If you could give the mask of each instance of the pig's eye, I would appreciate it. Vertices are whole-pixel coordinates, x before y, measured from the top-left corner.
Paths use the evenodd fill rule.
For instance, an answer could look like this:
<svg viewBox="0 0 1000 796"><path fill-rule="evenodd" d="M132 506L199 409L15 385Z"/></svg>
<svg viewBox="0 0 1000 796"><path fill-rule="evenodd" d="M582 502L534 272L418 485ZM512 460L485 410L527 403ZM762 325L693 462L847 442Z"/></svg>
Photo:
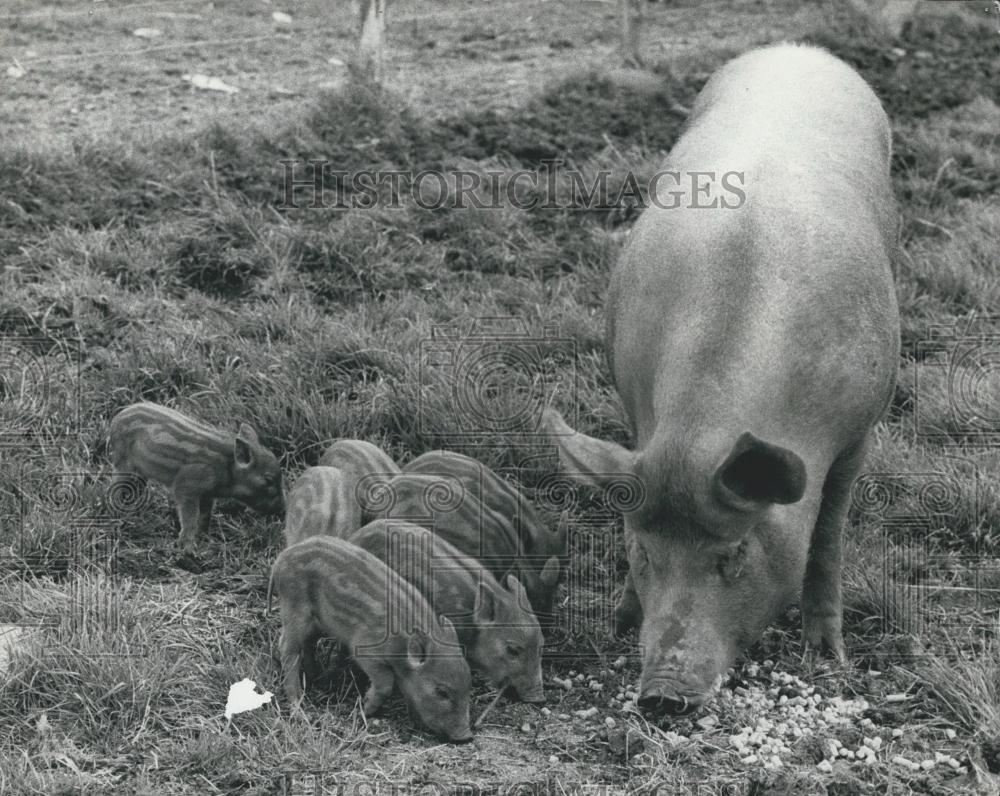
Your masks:
<svg viewBox="0 0 1000 796"><path fill-rule="evenodd" d="M435 693L437 697L443 700L447 700L451 698L451 693L450 689L443 685L437 685L435 688Z"/></svg>
<svg viewBox="0 0 1000 796"><path fill-rule="evenodd" d="M508 643L506 646L506 653L512 657L519 657L521 653L521 649L514 645Z"/></svg>

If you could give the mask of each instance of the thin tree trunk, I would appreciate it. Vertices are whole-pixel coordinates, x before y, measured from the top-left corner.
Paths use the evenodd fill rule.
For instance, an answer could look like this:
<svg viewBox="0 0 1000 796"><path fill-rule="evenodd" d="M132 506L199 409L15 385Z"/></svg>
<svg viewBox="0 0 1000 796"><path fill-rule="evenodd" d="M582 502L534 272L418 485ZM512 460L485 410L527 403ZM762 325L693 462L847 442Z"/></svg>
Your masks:
<svg viewBox="0 0 1000 796"><path fill-rule="evenodd" d="M621 16L622 52L622 60L625 65L631 67L642 67L642 60L639 51L639 30L641 19L641 11L640 0L619 0Z"/></svg>
<svg viewBox="0 0 1000 796"><path fill-rule="evenodd" d="M358 10L359 28L356 63L358 70L367 75L376 83L381 84L384 78L384 41L386 0L360 0L355 4Z"/></svg>

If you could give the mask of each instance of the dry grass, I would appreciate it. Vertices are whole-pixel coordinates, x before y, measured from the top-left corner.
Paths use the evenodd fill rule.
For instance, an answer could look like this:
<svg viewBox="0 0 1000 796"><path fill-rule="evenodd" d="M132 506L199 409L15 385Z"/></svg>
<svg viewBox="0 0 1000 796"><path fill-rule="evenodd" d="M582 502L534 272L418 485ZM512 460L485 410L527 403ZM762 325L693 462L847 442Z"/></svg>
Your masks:
<svg viewBox="0 0 1000 796"><path fill-rule="evenodd" d="M321 95L311 59L330 43L297 26L305 47L297 56L278 40L276 84L301 70L303 98L274 97L273 117L246 123L268 90L247 90L245 104L220 107L218 98L191 97L188 109L139 97L130 106L142 119L169 119L154 136L123 123L124 147L55 121L62 138L0 143L0 334L36 338L27 368L0 382L4 426L31 434L20 448L0 447L0 622L35 627L0 682L0 793L273 793L317 770L331 783L471 783L473 793L526 782L548 793L589 781L683 794L734 786L755 793L995 792L1000 764L996 634L1000 584L997 541L1000 507L997 476L995 389L958 395L955 382L994 385L997 321L985 316L997 301L997 98L977 38L984 29L937 13L904 30L896 43L858 34L858 18L780 3L735 5L709 20L722 45L704 33L704 8L689 2L649 10L672 56L642 79L569 65L602 63L612 48L601 4L550 4L552 29L492 7L481 20L431 4L439 22L408 21L394 29L396 95L353 83ZM545 398L578 415L581 431L624 441L628 433L603 360L602 310L608 271L636 210L619 207L470 211L453 206L337 210L281 209L281 158L329 158L339 169L456 167L505 179L551 154L567 156L585 175L607 170L612 188L652 170L684 119L678 109L732 50L810 31L859 65L896 111L894 177L903 215L904 249L896 273L905 340L897 399L869 457L869 479L890 495L887 504L856 502L848 534L845 626L854 659L846 670L801 655L795 614L777 623L745 659L774 661L830 694L867 696L879 726L904 730L894 749L917 759L941 748L963 759L969 774L901 772L887 757L867 768L840 765L819 782L814 747L802 742L779 772L742 764L726 738L758 717L732 701L707 708L718 722L708 731L689 720L658 725L608 706L608 696L639 678L634 657L618 670L609 661L634 651L634 639L613 639L601 619L625 569L614 517L594 518L589 502L572 512L599 532L577 548L563 612L571 626L547 651L546 678L576 669L604 684L603 691L549 689L549 718L524 705L498 704L471 748L442 747L421 732L395 701L384 718L364 722L349 672L310 692L304 714L290 715L283 700L225 722L223 711L228 686L246 676L277 692L274 646L278 618L262 616L266 573L281 541L280 525L233 506L218 507L199 574L178 568L170 550L177 526L167 499L155 488L121 517L106 510L104 432L108 418L135 399L162 401L221 425L251 420L290 476L315 461L330 438L352 435L378 442L402 463L473 428L455 407L450 377L427 374L419 355L437 324L516 316L533 336L554 322L564 342L545 349ZM488 431L466 452L517 474L528 492L557 465L528 440ZM121 35L105 18L74 23L35 14L15 6L14 47L36 43L42 59L81 31L107 42ZM218 1L214 17L229 34L267 28L270 15ZM45 84L70 89L104 77L89 66L77 73L55 60L31 67ZM483 398L496 415L514 411L528 386L513 379ZM969 42L960 103L941 103L957 73L943 65L959 41ZM205 48L204 64L246 77L258 67ZM489 108L457 91L474 77L502 90ZM0 108L5 120L39 105L23 92ZM127 78L157 86L163 75L131 61ZM932 53L915 66L890 52L896 46ZM93 598L108 584L107 561L116 562L111 606ZM161 23L179 34L200 23L179 15ZM558 719L594 704L599 720ZM544 70L553 80L521 83L525 69ZM908 113L894 78L916 98ZM423 78L403 86L404 63ZM943 325L959 329L959 337L932 337ZM980 337L960 341L972 317ZM479 684L477 708L492 696Z"/></svg>

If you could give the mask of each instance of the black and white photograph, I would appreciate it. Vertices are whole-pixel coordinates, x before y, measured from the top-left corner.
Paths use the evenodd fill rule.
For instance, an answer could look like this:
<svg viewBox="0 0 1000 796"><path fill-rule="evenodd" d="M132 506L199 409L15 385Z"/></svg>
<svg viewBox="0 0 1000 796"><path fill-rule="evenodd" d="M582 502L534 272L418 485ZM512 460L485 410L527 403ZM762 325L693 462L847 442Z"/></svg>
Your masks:
<svg viewBox="0 0 1000 796"><path fill-rule="evenodd" d="M687 796L1000 795L1000 3L993 0L0 0L0 796Z"/></svg>

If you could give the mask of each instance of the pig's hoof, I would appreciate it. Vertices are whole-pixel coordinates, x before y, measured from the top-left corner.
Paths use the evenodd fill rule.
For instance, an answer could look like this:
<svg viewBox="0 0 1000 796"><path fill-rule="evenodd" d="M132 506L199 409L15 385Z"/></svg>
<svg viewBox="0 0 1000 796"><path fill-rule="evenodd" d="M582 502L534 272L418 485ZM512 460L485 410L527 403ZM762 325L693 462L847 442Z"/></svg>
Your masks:
<svg viewBox="0 0 1000 796"><path fill-rule="evenodd" d="M382 699L369 695L365 697L362 708L365 717L371 717L377 714L382 705Z"/></svg>
<svg viewBox="0 0 1000 796"><path fill-rule="evenodd" d="M834 657L838 664L845 665L848 660L842 634L839 628L824 627L825 622L806 622L803 628L803 648L816 654L827 653Z"/></svg>
<svg viewBox="0 0 1000 796"><path fill-rule="evenodd" d="M193 573L201 573L204 568L204 564L199 556L193 552L184 550L177 554L173 560L173 564L179 568L186 570Z"/></svg>

